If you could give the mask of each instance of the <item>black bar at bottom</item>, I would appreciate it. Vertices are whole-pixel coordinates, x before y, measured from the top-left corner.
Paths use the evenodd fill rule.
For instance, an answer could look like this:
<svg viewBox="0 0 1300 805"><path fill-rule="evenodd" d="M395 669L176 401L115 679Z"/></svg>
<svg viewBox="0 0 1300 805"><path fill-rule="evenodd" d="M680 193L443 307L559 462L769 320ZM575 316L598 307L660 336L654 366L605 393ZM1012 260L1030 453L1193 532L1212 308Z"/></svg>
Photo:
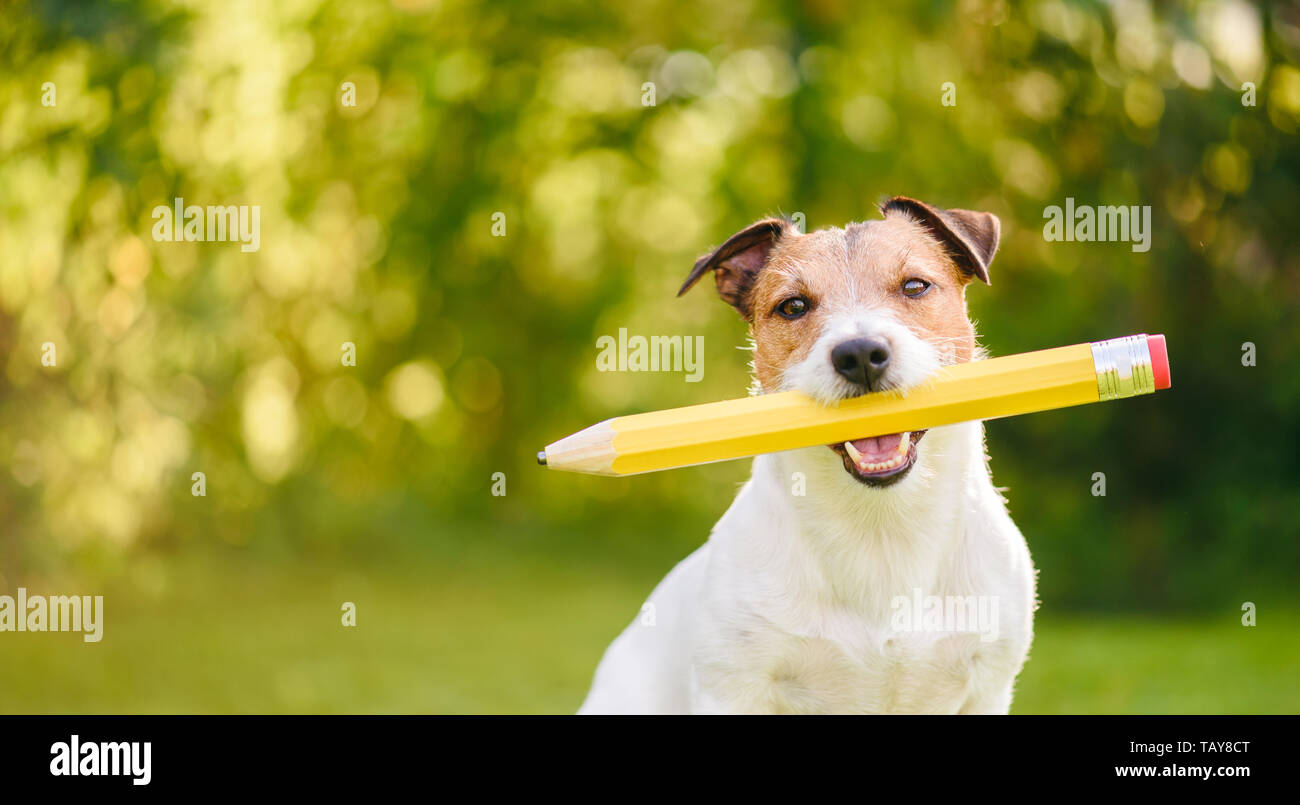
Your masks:
<svg viewBox="0 0 1300 805"><path fill-rule="evenodd" d="M813 788L851 786L866 800L901 787L925 796L949 787L970 791L1044 784L1057 791L1104 786L1109 789L1190 784L1222 792L1254 783L1293 788L1299 719L1293 716L951 717L711 718L438 717L430 716L0 716L0 791L92 792L110 789L129 795L149 791L215 794L290 788L297 792L383 791L397 784L434 796L461 790L484 792L518 786L535 793L599 789L612 776L623 781L605 793L620 800L628 791L714 784L741 789L779 781Z"/></svg>

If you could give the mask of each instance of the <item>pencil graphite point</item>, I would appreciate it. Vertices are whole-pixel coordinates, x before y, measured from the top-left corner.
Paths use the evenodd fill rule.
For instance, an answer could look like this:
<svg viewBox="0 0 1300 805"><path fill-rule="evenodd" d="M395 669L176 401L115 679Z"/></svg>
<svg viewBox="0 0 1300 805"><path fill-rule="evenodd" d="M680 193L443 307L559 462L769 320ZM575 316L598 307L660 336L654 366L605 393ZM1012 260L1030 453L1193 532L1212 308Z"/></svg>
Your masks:
<svg viewBox="0 0 1300 805"><path fill-rule="evenodd" d="M536 458L538 464L544 466L547 464L547 457L545 451L538 451Z"/></svg>

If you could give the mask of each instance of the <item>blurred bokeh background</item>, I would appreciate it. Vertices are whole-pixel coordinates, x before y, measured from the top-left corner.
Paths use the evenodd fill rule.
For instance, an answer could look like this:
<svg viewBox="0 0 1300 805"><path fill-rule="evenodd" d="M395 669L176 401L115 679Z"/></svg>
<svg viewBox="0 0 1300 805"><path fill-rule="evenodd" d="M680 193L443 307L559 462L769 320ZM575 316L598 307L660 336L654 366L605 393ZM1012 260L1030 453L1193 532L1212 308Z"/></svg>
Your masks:
<svg viewBox="0 0 1300 805"><path fill-rule="evenodd" d="M674 298L694 257L768 213L803 214L808 229L872 218L887 194L997 213L1004 230L990 285L967 293L986 346L995 355L1140 332L1167 333L1175 388L1155 397L989 423L991 465L1040 569L1038 637L1018 689L1015 712L1300 712L1300 214L1300 12L1288 4L957 0L908 4L750 0L589 4L397 0L70 2L5 2L0 25L0 592L105 594L105 640L89 645L74 635L0 634L0 712L566 712L578 706L600 654L663 574L703 540L749 470L742 461L619 480L542 472L532 461L540 446L610 415L740 396L747 386L744 324L706 289ZM181 197L188 204L261 206L261 250L244 254L236 244L154 242L152 209ZM597 372L596 339L619 332L704 336L704 377ZM1045 206L1151 205L1152 247L1044 241ZM340 626L341 602L357 603L357 627ZM1241 625L1243 602L1257 606L1257 626ZM356 344L356 366L341 365L342 343ZM42 365L43 344L56 344L57 365ZM205 473L206 495L193 496L193 472Z"/></svg>

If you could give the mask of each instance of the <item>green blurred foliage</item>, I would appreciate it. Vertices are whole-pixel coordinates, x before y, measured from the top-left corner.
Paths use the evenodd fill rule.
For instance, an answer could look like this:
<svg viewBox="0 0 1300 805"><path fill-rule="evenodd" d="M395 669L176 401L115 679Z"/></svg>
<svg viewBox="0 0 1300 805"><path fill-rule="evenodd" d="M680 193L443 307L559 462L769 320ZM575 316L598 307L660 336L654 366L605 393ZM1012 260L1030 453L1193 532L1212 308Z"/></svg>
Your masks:
<svg viewBox="0 0 1300 805"><path fill-rule="evenodd" d="M0 25L0 588L19 578L88 572L211 542L294 555L399 540L453 550L491 532L503 557L520 548L567 555L624 546L628 559L679 557L701 542L748 470L744 461L617 480L545 473L532 464L536 449L572 431L617 414L740 396L747 387L744 324L705 290L674 298L694 257L748 222L774 212L805 214L809 229L872 218L881 198L895 193L998 214L1005 233L989 286L970 289L971 310L993 355L1148 331L1168 334L1175 389L1149 398L990 423L992 467L1041 569L1040 593L1049 607L1236 609L1240 603L1291 590L1300 562L1299 228L1300 19L1293 10L1224 3L941 2L863 6L840 1L607 4L328 0L75 3L8 3ZM596 338L619 331L705 336L705 379L596 372ZM234 244L153 242L151 209L178 196L190 204L259 204L262 249L245 254ZM1043 208L1069 197L1083 204L1152 205L1152 247L1043 241ZM357 344L357 366L340 365L340 344ZM1092 497L1093 472L1107 473L1107 497ZM207 497L190 495L194 471L206 473ZM506 473L508 495L491 496L492 473ZM58 366L41 366L43 343L57 345ZM1257 345L1258 366L1241 364L1245 341ZM1242 105L1242 83L1257 85L1257 106ZM43 83L56 84L56 106L41 105ZM341 105L343 82L355 85L357 106ZM492 236L493 214L505 213L506 237ZM943 83L955 84L956 106L941 105ZM643 106L644 82L655 84L655 106Z"/></svg>

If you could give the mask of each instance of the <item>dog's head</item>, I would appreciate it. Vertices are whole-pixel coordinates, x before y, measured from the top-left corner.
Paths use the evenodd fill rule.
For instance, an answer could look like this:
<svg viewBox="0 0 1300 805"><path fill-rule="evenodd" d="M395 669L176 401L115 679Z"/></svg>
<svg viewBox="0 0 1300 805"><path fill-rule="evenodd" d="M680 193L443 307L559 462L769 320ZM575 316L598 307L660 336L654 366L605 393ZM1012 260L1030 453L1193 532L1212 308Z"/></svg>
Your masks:
<svg viewBox="0 0 1300 805"><path fill-rule="evenodd" d="M973 278L989 282L988 268L999 243L1000 222L992 213L940 209L910 198L896 197L881 205L883 219L802 234L788 221L767 218L746 228L697 261L678 295L690 289L706 272L713 271L718 291L750 324L756 379L765 392L797 390L829 403L875 391L906 388L922 383L942 365L973 360L977 351L975 331L967 313L964 291ZM845 471L864 484L883 487L902 479L916 462L922 431L854 440L829 447L841 456Z"/></svg>

